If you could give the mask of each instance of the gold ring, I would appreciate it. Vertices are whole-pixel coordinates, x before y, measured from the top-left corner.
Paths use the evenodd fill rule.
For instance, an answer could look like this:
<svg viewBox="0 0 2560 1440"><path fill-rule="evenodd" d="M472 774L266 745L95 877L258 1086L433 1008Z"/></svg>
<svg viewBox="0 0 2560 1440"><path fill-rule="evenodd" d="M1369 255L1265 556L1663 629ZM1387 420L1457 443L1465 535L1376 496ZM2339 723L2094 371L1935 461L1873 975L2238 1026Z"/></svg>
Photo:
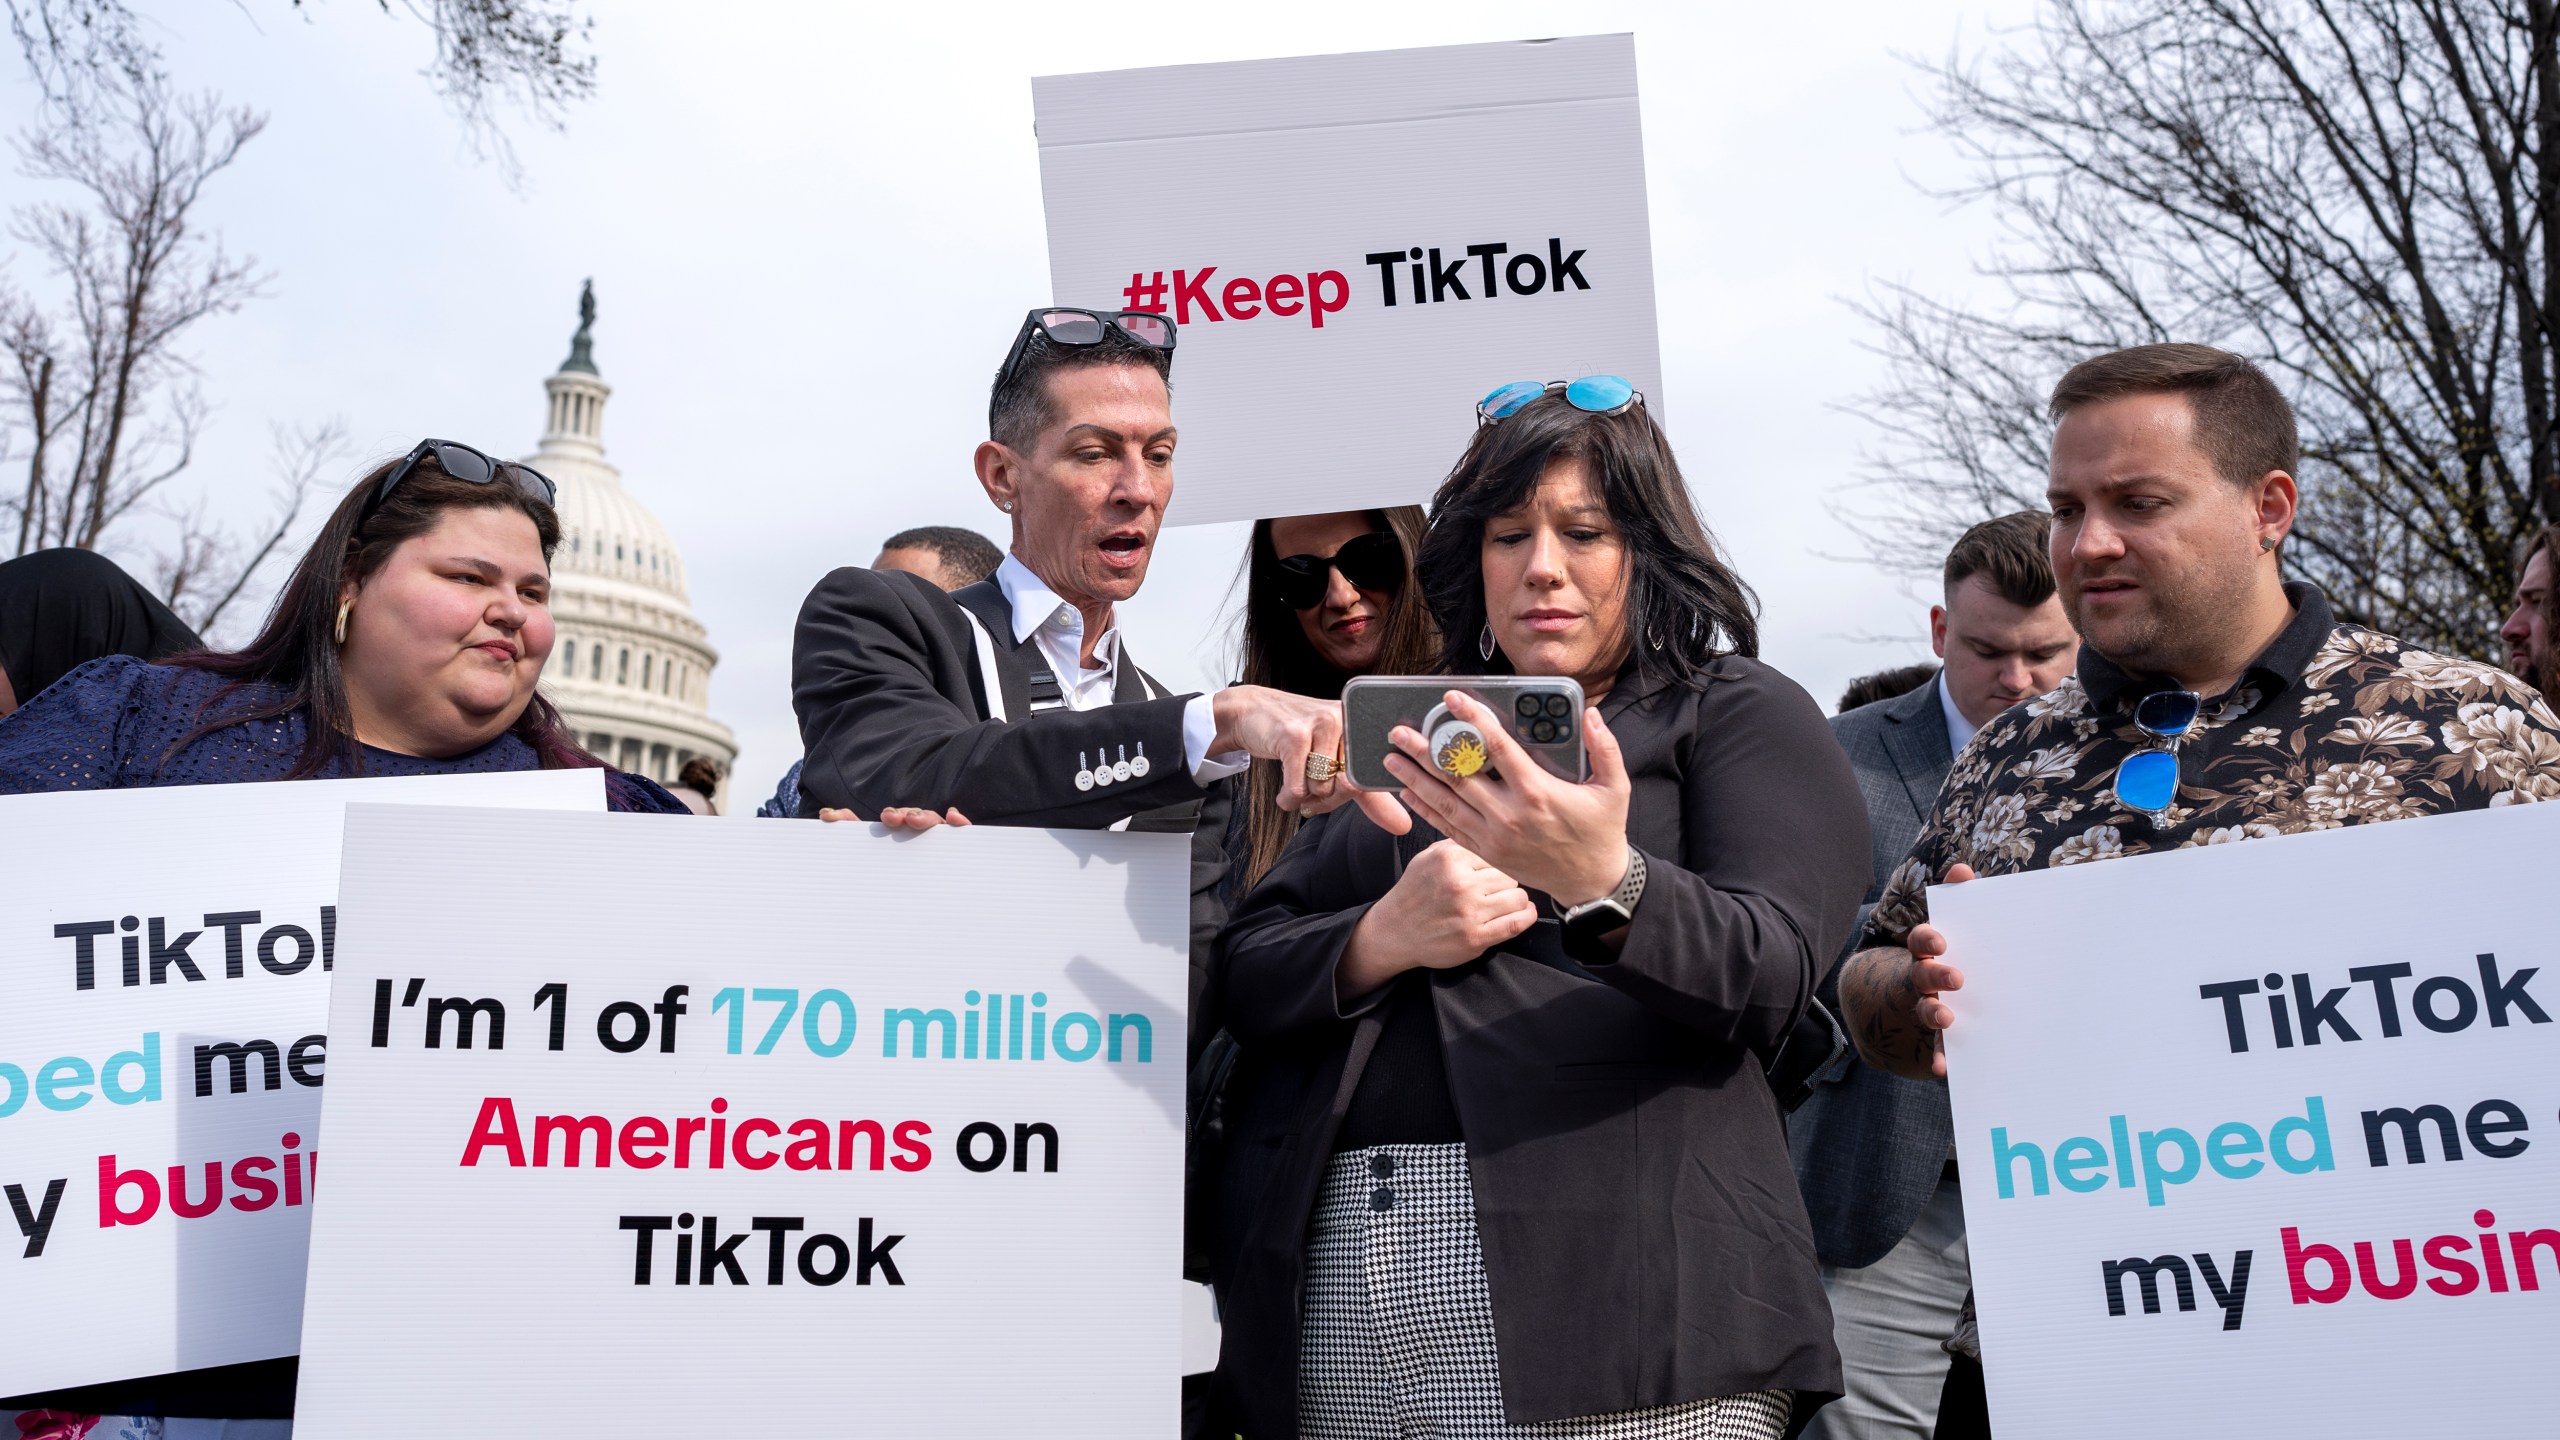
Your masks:
<svg viewBox="0 0 2560 1440"><path fill-rule="evenodd" d="M1306 759L1304 768L1306 779L1311 783L1323 783L1333 779L1337 771L1337 763L1331 755L1310 752Z"/></svg>

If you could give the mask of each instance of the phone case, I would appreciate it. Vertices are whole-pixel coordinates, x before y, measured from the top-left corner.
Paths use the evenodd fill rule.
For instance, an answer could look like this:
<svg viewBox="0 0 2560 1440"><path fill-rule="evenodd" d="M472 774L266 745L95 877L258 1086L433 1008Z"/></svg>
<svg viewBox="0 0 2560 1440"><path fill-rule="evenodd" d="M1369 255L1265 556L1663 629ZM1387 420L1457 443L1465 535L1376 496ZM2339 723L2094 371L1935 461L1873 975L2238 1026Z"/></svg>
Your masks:
<svg viewBox="0 0 2560 1440"><path fill-rule="evenodd" d="M1471 695L1507 722L1511 737L1549 772L1578 783L1588 775L1580 728L1584 697L1578 682L1562 677L1480 676L1363 676L1348 681L1343 693L1348 778L1357 788L1390 792L1403 788L1385 768L1389 732L1403 724L1431 735L1434 712L1443 710L1443 696L1452 689ZM1467 737L1454 734L1449 737L1463 752Z"/></svg>

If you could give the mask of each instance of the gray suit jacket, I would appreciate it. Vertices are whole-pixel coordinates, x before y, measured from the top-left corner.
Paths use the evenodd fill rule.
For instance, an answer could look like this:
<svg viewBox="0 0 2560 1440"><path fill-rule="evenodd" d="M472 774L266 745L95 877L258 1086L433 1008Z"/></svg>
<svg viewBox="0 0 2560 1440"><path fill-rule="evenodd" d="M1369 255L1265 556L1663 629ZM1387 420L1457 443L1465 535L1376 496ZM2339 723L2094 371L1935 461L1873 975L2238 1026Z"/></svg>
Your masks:
<svg viewBox="0 0 2560 1440"><path fill-rule="evenodd" d="M1818 1256L1828 1266L1861 1267L1879 1261L1909 1230L1939 1183L1952 1138L1951 1114L1943 1085L1894 1077L1866 1066L1851 1050L1788 1121L1790 1152L1816 1235ZM1950 738L1935 679L1906 694L1833 717L1831 725L1856 774L1870 819L1872 878L1860 915L1861 924L1894 870L1906 859L1952 765ZM1837 968L1825 984L1824 1000L1837 1009Z"/></svg>

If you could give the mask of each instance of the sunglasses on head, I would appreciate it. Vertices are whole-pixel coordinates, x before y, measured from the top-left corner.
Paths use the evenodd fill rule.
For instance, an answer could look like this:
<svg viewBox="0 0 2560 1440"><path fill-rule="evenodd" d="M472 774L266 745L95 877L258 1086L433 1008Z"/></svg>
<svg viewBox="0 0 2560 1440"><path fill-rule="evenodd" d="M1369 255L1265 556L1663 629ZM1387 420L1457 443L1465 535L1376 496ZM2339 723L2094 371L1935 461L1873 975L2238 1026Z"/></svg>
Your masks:
<svg viewBox="0 0 2560 1440"><path fill-rule="evenodd" d="M547 505L557 506L556 485L539 471L520 463L495 459L469 445L431 438L420 441L377 486L365 507L367 516L382 505L392 492L415 472L420 461L431 456L446 475L457 480L480 485L494 484L503 470L515 471L527 492Z"/></svg>
<svg viewBox="0 0 2560 1440"><path fill-rule="evenodd" d="M1620 376L1590 375L1572 381L1514 382L1501 386L1485 396L1476 407L1480 427L1499 422L1547 394L1561 389L1574 409L1608 416L1642 405L1642 395Z"/></svg>
<svg viewBox="0 0 2560 1440"><path fill-rule="evenodd" d="M2136 728L2152 738L2155 745L2126 757L2113 776L2113 792L2120 803L2157 823L2174 802L2181 778L2174 743L2192 728L2199 718L2203 697L2196 691L2177 690L2151 693L2137 702L2132 718Z"/></svg>
<svg viewBox="0 0 2560 1440"><path fill-rule="evenodd" d="M1176 321L1164 315L1132 311L1105 312L1071 307L1043 307L1029 311L997 376L996 389L1000 392L1016 376L1034 333L1042 334L1052 345L1069 348L1086 348L1101 344L1108 333L1115 332L1140 345L1167 352L1176 349Z"/></svg>
<svg viewBox="0 0 2560 1440"><path fill-rule="evenodd" d="M1401 587L1407 567L1400 540L1390 531L1374 531L1348 540L1331 556L1304 554L1278 558L1270 586L1271 593L1290 608L1303 611L1321 606L1329 587L1331 573L1337 570L1356 589L1393 593Z"/></svg>

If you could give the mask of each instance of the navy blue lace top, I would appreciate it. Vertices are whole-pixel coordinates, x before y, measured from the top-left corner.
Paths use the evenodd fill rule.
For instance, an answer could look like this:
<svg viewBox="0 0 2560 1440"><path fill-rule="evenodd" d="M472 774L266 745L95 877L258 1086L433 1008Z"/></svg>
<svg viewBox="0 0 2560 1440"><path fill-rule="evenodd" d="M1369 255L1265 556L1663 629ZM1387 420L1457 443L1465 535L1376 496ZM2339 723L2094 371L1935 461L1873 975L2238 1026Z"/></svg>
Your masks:
<svg viewBox="0 0 2560 1440"><path fill-rule="evenodd" d="M213 710L205 708L231 681L207 671L149 664L128 656L108 656L78 667L0 722L0 794L268 781L280 779L294 767L305 739L305 718L298 713L217 728L176 750L172 748L207 719L275 697L276 687L257 683L242 686ZM358 770L334 759L315 778L528 771L541 768L536 750L513 734L505 734L463 755L433 760L361 745ZM689 814L680 801L647 777L606 769L607 808L625 812Z"/></svg>

